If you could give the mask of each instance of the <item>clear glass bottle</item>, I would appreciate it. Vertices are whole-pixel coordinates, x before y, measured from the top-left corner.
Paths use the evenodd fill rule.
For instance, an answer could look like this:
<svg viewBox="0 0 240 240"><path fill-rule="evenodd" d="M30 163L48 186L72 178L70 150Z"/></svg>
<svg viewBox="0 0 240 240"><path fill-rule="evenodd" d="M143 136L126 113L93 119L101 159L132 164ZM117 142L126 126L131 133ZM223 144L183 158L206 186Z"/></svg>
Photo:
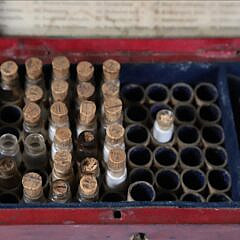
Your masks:
<svg viewBox="0 0 240 240"><path fill-rule="evenodd" d="M100 174L100 170L99 163L97 159L92 157L86 157L82 162L81 160L80 168L78 165L79 175L79 176L83 175L87 175L89 174L93 175L97 178L99 178Z"/></svg>
<svg viewBox="0 0 240 240"><path fill-rule="evenodd" d="M11 157L15 161L18 168L19 168L22 162L22 153L21 155L19 144L17 139L15 135L6 133L8 134L5 134L0 137L0 152L1 158L7 157Z"/></svg>
<svg viewBox="0 0 240 240"><path fill-rule="evenodd" d="M24 175L22 179L23 191L23 197L22 201L29 204L32 203L44 203L47 201L44 195L43 190L42 183L42 179L40 175L36 173L32 172L29 172Z"/></svg>
<svg viewBox="0 0 240 240"><path fill-rule="evenodd" d="M120 85L119 77L120 71L121 66L120 63L115 60L111 59L109 59L103 62L103 78L104 82L111 81L109 82L114 82L116 85Z"/></svg>
<svg viewBox="0 0 240 240"><path fill-rule="evenodd" d="M24 143L24 145L23 160L26 168L29 169L46 169L48 166L48 159L46 146L45 141L42 135L37 133L32 133L34 134L30 134L25 138Z"/></svg>
<svg viewBox="0 0 240 240"><path fill-rule="evenodd" d="M69 94L68 96L69 85L67 81L61 80L53 80L51 84L51 99L49 101L51 105L54 102L60 101L65 103L67 107L69 104Z"/></svg>
<svg viewBox="0 0 240 240"><path fill-rule="evenodd" d="M63 56L56 56L52 61L52 71L53 69L52 76L52 80L61 80L68 81L70 76L70 62L67 57Z"/></svg>
<svg viewBox="0 0 240 240"><path fill-rule="evenodd" d="M60 180L54 180L56 181L52 182L49 195L49 200L50 202L61 203L66 203L71 201L72 196L70 187L69 183L63 180L59 179Z"/></svg>
<svg viewBox="0 0 240 240"><path fill-rule="evenodd" d="M77 71L77 79L79 83L82 82L90 82L94 83L94 67L90 62L84 61L80 61L82 62L79 62L76 69Z"/></svg>

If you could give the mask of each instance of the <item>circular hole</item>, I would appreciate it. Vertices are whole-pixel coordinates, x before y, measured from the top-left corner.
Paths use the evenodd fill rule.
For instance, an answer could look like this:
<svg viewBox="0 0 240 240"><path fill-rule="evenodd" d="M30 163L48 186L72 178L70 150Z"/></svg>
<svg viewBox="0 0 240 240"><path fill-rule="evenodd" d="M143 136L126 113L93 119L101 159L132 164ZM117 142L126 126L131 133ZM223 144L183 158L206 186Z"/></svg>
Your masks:
<svg viewBox="0 0 240 240"><path fill-rule="evenodd" d="M136 168L132 170L129 175L129 180L130 184L135 183L133 182L143 181L147 182L151 184L153 184L153 174L150 170L143 168Z"/></svg>
<svg viewBox="0 0 240 240"><path fill-rule="evenodd" d="M224 134L222 128L219 126L205 126L202 131L202 136L205 141L212 144L217 144L222 142L224 138Z"/></svg>
<svg viewBox="0 0 240 240"><path fill-rule="evenodd" d="M199 148L195 147L186 147L188 148L184 148L180 153L181 162L187 166L191 167L195 167L199 166L202 162L202 157L201 150Z"/></svg>
<svg viewBox="0 0 240 240"><path fill-rule="evenodd" d="M175 195L174 195L170 193L162 193L158 194L156 201L176 201L177 200Z"/></svg>
<svg viewBox="0 0 240 240"><path fill-rule="evenodd" d="M231 200L229 197L224 194L213 194L209 197L208 202L230 202Z"/></svg>
<svg viewBox="0 0 240 240"><path fill-rule="evenodd" d="M121 219L122 215L121 216L121 211L117 210L114 210L113 213L113 217L116 219Z"/></svg>
<svg viewBox="0 0 240 240"><path fill-rule="evenodd" d="M179 176L174 172L169 170L165 170L157 173L156 181L160 188L161 188L168 191L172 191L177 189L179 185Z"/></svg>
<svg viewBox="0 0 240 240"><path fill-rule="evenodd" d="M177 121L184 122L193 122L195 119L195 111L194 107L185 105L182 105L177 107L175 113L175 117L179 120Z"/></svg>
<svg viewBox="0 0 240 240"><path fill-rule="evenodd" d="M146 147L140 146L136 146L129 150L129 160L134 164L139 166L143 166L147 164L148 164L151 159L151 154L150 150Z"/></svg>
<svg viewBox="0 0 240 240"><path fill-rule="evenodd" d="M190 86L186 85L177 85L173 87L172 94L175 99L181 102L186 102L190 100L192 96L192 90Z"/></svg>
<svg viewBox="0 0 240 240"><path fill-rule="evenodd" d="M155 159L161 166L165 166L165 167L174 165L176 163L177 159L177 155L174 150L170 149L172 148L161 147L157 149L156 148L155 155Z"/></svg>
<svg viewBox="0 0 240 240"><path fill-rule="evenodd" d="M221 115L219 108L217 106L213 105L205 105L207 106L203 105L205 106L201 106L199 111L199 115L202 120L209 122L215 122L219 120L220 118L220 113Z"/></svg>
<svg viewBox="0 0 240 240"><path fill-rule="evenodd" d="M123 196L121 194L113 192L109 192L105 194L104 194L102 198L102 202L119 202L124 201Z"/></svg>
<svg viewBox="0 0 240 240"><path fill-rule="evenodd" d="M13 106L4 106L6 107L2 108L0 115L0 117L2 121L10 124L13 123L17 122L20 118L21 117L21 113L19 109L17 107Z"/></svg>
<svg viewBox="0 0 240 240"><path fill-rule="evenodd" d="M0 203L10 203L15 204L13 203L18 203L18 199L17 198L14 194L8 193L4 193L0 195Z"/></svg>
<svg viewBox="0 0 240 240"><path fill-rule="evenodd" d="M202 199L200 195L191 193L189 193L185 194L182 198L182 201L193 202L202 202Z"/></svg>
<svg viewBox="0 0 240 240"><path fill-rule="evenodd" d="M164 109L172 111L171 107L169 105L158 103L157 103L153 105L150 109L152 119L155 120L156 118L157 113L161 110L166 110Z"/></svg>
<svg viewBox="0 0 240 240"><path fill-rule="evenodd" d="M132 198L136 201L152 201L154 199L155 193L152 187L147 184L143 182L138 182L134 186L133 185L130 193Z"/></svg>
<svg viewBox="0 0 240 240"><path fill-rule="evenodd" d="M127 136L128 140L132 142L137 144L142 143L146 141L148 137L148 132L145 127L138 125L134 125L130 127L127 132Z"/></svg>
<svg viewBox="0 0 240 240"><path fill-rule="evenodd" d="M215 101L217 98L218 94L217 90L214 85L207 83L203 83L200 85L198 85L196 93L197 95L200 100L209 102L210 101Z"/></svg>
<svg viewBox="0 0 240 240"><path fill-rule="evenodd" d="M225 163L227 159L227 155L225 151L224 150L224 149L217 147L219 148L209 147L205 150L205 155L206 159L211 165L216 166L221 166L225 164L223 163Z"/></svg>
<svg viewBox="0 0 240 240"><path fill-rule="evenodd" d="M178 133L178 137L183 143L190 144L194 143L198 140L199 136L199 134L196 128L191 126L182 126L181 128L180 126Z"/></svg>
<svg viewBox="0 0 240 240"><path fill-rule="evenodd" d="M15 136L16 136L17 139L19 139L20 135L19 130L17 128L11 127L4 127L0 128L0 136L1 136L7 133L11 134Z"/></svg>
<svg viewBox="0 0 240 240"><path fill-rule="evenodd" d="M209 172L208 179L209 183L213 188L217 190L222 191L228 188L230 184L230 177L228 173L226 171L222 170L213 170Z"/></svg>
<svg viewBox="0 0 240 240"><path fill-rule="evenodd" d="M147 118L147 112L146 108L140 105L135 105L128 107L126 111L126 114L129 119L136 122L141 122L146 120Z"/></svg>
<svg viewBox="0 0 240 240"><path fill-rule="evenodd" d="M121 93L123 98L125 98L127 101L132 102L141 102L144 97L144 92L141 86L135 85L129 84L131 85L125 85L122 89Z"/></svg>
<svg viewBox="0 0 240 240"><path fill-rule="evenodd" d="M153 84L152 86L151 84L147 90L147 94L150 99L156 102L161 102L166 100L168 96L167 90L164 86L157 84Z"/></svg>
<svg viewBox="0 0 240 240"><path fill-rule="evenodd" d="M183 175L183 182L186 187L194 191L196 191L200 190L204 187L205 183L205 177L203 173L199 171L195 170L187 170Z"/></svg>

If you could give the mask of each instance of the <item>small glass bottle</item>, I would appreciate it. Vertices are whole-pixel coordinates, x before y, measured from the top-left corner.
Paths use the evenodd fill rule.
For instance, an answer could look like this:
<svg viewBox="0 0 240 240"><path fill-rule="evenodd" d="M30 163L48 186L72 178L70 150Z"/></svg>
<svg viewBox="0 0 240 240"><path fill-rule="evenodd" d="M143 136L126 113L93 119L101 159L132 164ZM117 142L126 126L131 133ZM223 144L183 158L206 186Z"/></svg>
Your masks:
<svg viewBox="0 0 240 240"><path fill-rule="evenodd" d="M120 86L116 84L113 83L115 82L108 81L106 82L104 82L101 88L101 94L102 102L103 102L108 99L117 98L119 98L119 94Z"/></svg>
<svg viewBox="0 0 240 240"><path fill-rule="evenodd" d="M61 80L68 81L70 77L70 63L67 57L63 56L57 56L56 58L55 56L52 62L52 70L53 68L52 76L52 80Z"/></svg>
<svg viewBox="0 0 240 240"><path fill-rule="evenodd" d="M1 78L0 99L2 104L14 104L20 106L22 106L23 100L23 91L21 87L20 87L18 71L18 65L13 61L6 61L1 64L0 68L1 74Z"/></svg>
<svg viewBox="0 0 240 240"><path fill-rule="evenodd" d="M72 152L73 148L72 139L72 133L70 129L66 127L62 127L57 129L55 135L54 140L51 147L51 155L52 159L54 159L55 153L61 151L65 151Z"/></svg>
<svg viewBox="0 0 240 240"><path fill-rule="evenodd" d="M80 61L82 62L79 62L76 69L77 71L77 78L78 82L92 82L93 84L94 80L93 78L94 76L94 67L90 62L84 61Z"/></svg>
<svg viewBox="0 0 240 240"><path fill-rule="evenodd" d="M117 147L122 149L125 150L124 135L125 130L124 129L122 125L118 124L111 124L113 125L109 125L106 130L106 135L104 144L103 149L103 159L106 164L109 158L109 154L110 150Z"/></svg>
<svg viewBox="0 0 240 240"><path fill-rule="evenodd" d="M86 130L92 130L95 134L97 130L96 111L96 106L94 102L90 101L84 101L82 102L81 103L79 113L79 118L77 124L77 136L79 136L81 132L85 131Z"/></svg>
<svg viewBox="0 0 240 240"><path fill-rule="evenodd" d="M92 157L87 157L82 161L81 162L79 169L78 167L79 171L79 176L83 175L87 175L89 174L94 175L97 179L100 175L100 170L99 163L97 159Z"/></svg>
<svg viewBox="0 0 240 240"><path fill-rule="evenodd" d="M56 102L59 101L64 102L68 107L69 101L68 94L69 86L68 82L63 80L53 80L51 84L51 88L52 98L50 99L50 103Z"/></svg>
<svg viewBox="0 0 240 240"><path fill-rule="evenodd" d="M49 120L49 130L48 128L49 138L51 142L52 142L54 138L56 131L57 128L64 127L69 127L69 123L68 110L65 104L61 102L56 102L51 105L50 110L51 117Z"/></svg>
<svg viewBox="0 0 240 240"><path fill-rule="evenodd" d="M19 194L21 189L21 175L17 168L16 163L13 158L9 157L5 157L1 159L0 164L0 190L3 191L8 191L12 192L16 194Z"/></svg>
<svg viewBox="0 0 240 240"><path fill-rule="evenodd" d="M15 135L7 133L7 134L2 135L0 138L0 152L1 158L7 157L11 157L15 161L18 168L19 168L22 162L22 156L20 150L19 144L17 139Z"/></svg>
<svg viewBox="0 0 240 240"><path fill-rule="evenodd" d="M95 176L91 175L83 175L80 179L80 181L78 189L77 198L79 202L93 202L98 200L99 194L99 188L97 180Z"/></svg>
<svg viewBox="0 0 240 240"><path fill-rule="evenodd" d="M104 82L110 81L111 82L115 83L116 85L120 85L119 79L120 69L121 68L120 63L115 60L111 59L109 59L103 62L103 76Z"/></svg>
<svg viewBox="0 0 240 240"><path fill-rule="evenodd" d="M23 202L26 203L45 203L46 201L46 199L43 192L42 181L42 179L40 175L34 172L29 172L24 175L22 179L23 191Z"/></svg>
<svg viewBox="0 0 240 240"><path fill-rule="evenodd" d="M41 170L42 169L46 169L48 166L48 159L46 146L45 141L42 135L37 133L32 133L34 134L29 134L25 139L24 141L24 145L23 160L26 168L29 169L37 169Z"/></svg>
<svg viewBox="0 0 240 240"><path fill-rule="evenodd" d="M50 190L49 197L50 202L61 203L67 203L71 201L72 196L70 187L69 183L63 180L59 179L60 180L54 180L56 181L52 182Z"/></svg>

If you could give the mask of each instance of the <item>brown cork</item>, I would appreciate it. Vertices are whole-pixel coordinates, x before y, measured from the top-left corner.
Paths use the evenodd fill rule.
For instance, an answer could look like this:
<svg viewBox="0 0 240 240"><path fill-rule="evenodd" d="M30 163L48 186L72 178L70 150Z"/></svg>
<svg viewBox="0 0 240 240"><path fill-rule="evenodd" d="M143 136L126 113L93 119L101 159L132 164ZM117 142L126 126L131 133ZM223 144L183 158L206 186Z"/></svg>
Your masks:
<svg viewBox="0 0 240 240"><path fill-rule="evenodd" d="M54 101L60 101L64 102L68 94L69 85L68 82L61 80L54 80L51 85L52 96L53 96Z"/></svg>
<svg viewBox="0 0 240 240"><path fill-rule="evenodd" d="M92 122L94 120L96 111L96 107L95 103L91 101L85 101L87 100L83 101L82 101L80 105L80 113L79 118L80 122L84 124L88 124Z"/></svg>
<svg viewBox="0 0 240 240"><path fill-rule="evenodd" d="M58 56L54 58L52 62L53 74L53 79L58 80L67 80L69 77L69 73L70 63L67 57L63 56Z"/></svg>
<svg viewBox="0 0 240 240"><path fill-rule="evenodd" d="M36 173L32 172L28 172L30 173L25 174L22 179L23 189L24 187L24 192L29 198L33 198L33 199L37 198L41 195L42 191L42 179L40 175Z"/></svg>
<svg viewBox="0 0 240 240"><path fill-rule="evenodd" d="M116 62L118 61L111 59L107 59L109 60L104 61L103 65L103 69L104 79L105 81L118 80L119 78L120 67L121 67L119 62Z"/></svg>
<svg viewBox="0 0 240 240"><path fill-rule="evenodd" d="M93 141L95 137L94 137L93 133L92 133L88 131L86 132L85 130L84 135L84 142L92 142Z"/></svg>
<svg viewBox="0 0 240 240"><path fill-rule="evenodd" d="M2 76L2 80L7 84L11 85L11 84L18 76L18 65L13 61L6 61L2 63L0 67L1 74Z"/></svg>
<svg viewBox="0 0 240 240"><path fill-rule="evenodd" d="M112 148L109 153L109 157L107 163L108 169L114 171L120 171L124 169L126 165L126 155L124 150L120 148Z"/></svg>
<svg viewBox="0 0 240 240"><path fill-rule="evenodd" d="M72 165L71 161L68 160L70 159L63 159L61 160L57 160L56 162L56 159L53 163L53 168L55 172L61 175L62 174L68 174L70 172Z"/></svg>
<svg viewBox="0 0 240 240"><path fill-rule="evenodd" d="M23 109L23 113L24 121L27 123L31 124L35 124L39 122L41 115L41 109L38 104L32 102L28 102L30 103L27 103Z"/></svg>
<svg viewBox="0 0 240 240"><path fill-rule="evenodd" d="M108 122L114 122L120 119L120 118L122 114L122 101L118 98L109 98L104 101L104 111L107 123Z"/></svg>
<svg viewBox="0 0 240 240"><path fill-rule="evenodd" d="M3 178L8 178L10 176L14 175L17 170L15 161L13 161L15 160L9 157L5 157L1 159L0 164L0 177Z"/></svg>
<svg viewBox="0 0 240 240"><path fill-rule="evenodd" d="M78 99L81 100L88 100L94 95L95 89L94 85L92 83L88 82L80 82L77 86L77 91Z"/></svg>
<svg viewBox="0 0 240 240"><path fill-rule="evenodd" d="M69 189L69 185L63 180L59 179L60 180L53 181L52 184L52 195L59 197L63 197L68 193Z"/></svg>
<svg viewBox="0 0 240 240"><path fill-rule="evenodd" d="M165 109L163 110L161 110L157 113L156 120L160 128L165 129L169 129L169 127L171 127L174 121L174 116L172 111Z"/></svg>
<svg viewBox="0 0 240 240"><path fill-rule="evenodd" d="M57 124L63 124L67 122L68 122L68 110L65 104L61 102L58 101L58 102L53 103L50 108L51 116L52 121Z"/></svg>
<svg viewBox="0 0 240 240"><path fill-rule="evenodd" d="M102 88L102 92L104 99L113 98L118 98L119 96L119 85L113 82L105 82L104 84L103 82Z"/></svg>
<svg viewBox="0 0 240 240"><path fill-rule="evenodd" d="M43 64L41 60L41 59L34 57L30 57L32 58L28 58L25 62L26 71L28 78L32 79L33 80L37 80L41 77L42 73L42 70Z"/></svg>
<svg viewBox="0 0 240 240"><path fill-rule="evenodd" d="M55 144L56 144L61 147L64 148L68 147L72 145L72 133L70 129L66 127L61 127L63 128L57 128L54 139Z"/></svg>
<svg viewBox="0 0 240 240"><path fill-rule="evenodd" d="M121 144L124 143L124 133L125 131L122 125L118 124L112 124L108 126L106 130L106 142L113 145L117 144Z"/></svg>
<svg viewBox="0 0 240 240"><path fill-rule="evenodd" d="M96 194L98 186L97 180L95 176L93 175L83 175L80 180L79 188L79 192L82 194L83 194L87 196L91 196L95 194Z"/></svg>
<svg viewBox="0 0 240 240"><path fill-rule="evenodd" d="M99 164L98 160L92 157L88 157L84 159L81 163L81 170L82 174L92 174L96 176L98 174L99 168Z"/></svg>
<svg viewBox="0 0 240 240"><path fill-rule="evenodd" d="M72 160L72 154L68 151L57 151L55 155L54 156L53 161L56 162L62 161L65 162L65 161L67 162L71 162Z"/></svg>
<svg viewBox="0 0 240 240"><path fill-rule="evenodd" d="M37 85L31 85L26 89L25 94L27 102L29 101L32 102L38 103L42 100L43 96L43 92L42 88Z"/></svg>
<svg viewBox="0 0 240 240"><path fill-rule="evenodd" d="M78 63L77 68L77 72L78 80L81 81L88 81L92 79L94 72L94 67L90 62L84 61L82 61Z"/></svg>

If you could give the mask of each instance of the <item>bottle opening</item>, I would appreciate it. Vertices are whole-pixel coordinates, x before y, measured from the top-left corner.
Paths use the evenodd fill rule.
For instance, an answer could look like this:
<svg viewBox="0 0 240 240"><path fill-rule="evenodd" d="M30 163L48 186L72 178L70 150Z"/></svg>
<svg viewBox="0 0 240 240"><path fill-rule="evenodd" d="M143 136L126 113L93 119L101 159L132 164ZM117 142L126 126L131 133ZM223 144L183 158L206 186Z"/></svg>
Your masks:
<svg viewBox="0 0 240 240"><path fill-rule="evenodd" d="M175 191L179 188L180 184L180 181L179 176L176 171L170 170L160 170L156 175L156 182L157 184L160 188L161 189L168 191Z"/></svg>

